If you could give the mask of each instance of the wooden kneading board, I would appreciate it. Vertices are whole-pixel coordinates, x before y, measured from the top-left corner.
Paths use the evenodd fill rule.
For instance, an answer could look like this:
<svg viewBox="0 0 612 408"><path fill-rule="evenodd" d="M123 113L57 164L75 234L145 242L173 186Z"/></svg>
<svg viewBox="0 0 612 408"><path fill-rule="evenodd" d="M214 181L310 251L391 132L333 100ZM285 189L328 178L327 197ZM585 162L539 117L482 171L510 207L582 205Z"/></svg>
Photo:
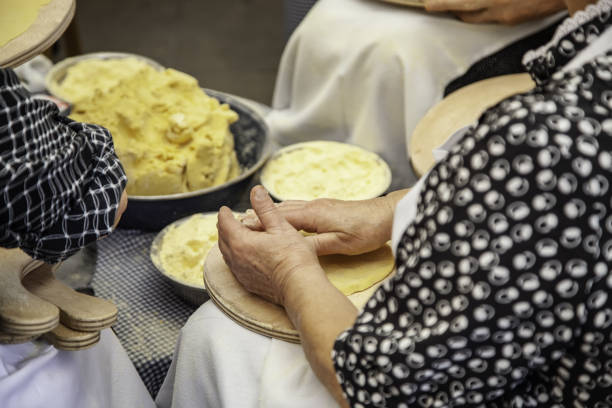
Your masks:
<svg viewBox="0 0 612 408"><path fill-rule="evenodd" d="M19 249L0 249L0 321L0 344L11 344L27 342L41 336L59 349L68 350L79 350L92 346L100 340L100 330L111 326L117 318L117 308L112 302L79 293L55 279L53 272L59 265L50 265L33 259Z"/></svg>
<svg viewBox="0 0 612 408"><path fill-rule="evenodd" d="M381 0L388 3L392 3L398 5L423 8L425 7L424 2L423 0Z"/></svg>
<svg viewBox="0 0 612 408"><path fill-rule="evenodd" d="M36 336L51 330L59 324L59 311L58 307L32 294L22 285L21 280L26 274L42 264L33 260L22 251L15 249L9 250L0 248L0 258L3 262L0 266L0 328L1 336L9 341L14 342Z"/></svg>
<svg viewBox="0 0 612 408"><path fill-rule="evenodd" d="M0 67L11 67L19 65L25 62L31 58L43 52L59 39L69 25L74 15L76 5L75 0L51 0L49 3L41 7L37 17L33 24L24 32L1 47L0 48Z"/></svg>
<svg viewBox="0 0 612 408"><path fill-rule="evenodd" d="M204 265L204 282L211 299L226 315L239 324L259 334L293 343L300 343L299 335L283 308L247 291L234 276L224 261L217 244L209 252ZM365 290L348 296L357 308L360 309L384 280ZM393 270L385 279L393 275Z"/></svg>
<svg viewBox="0 0 612 408"><path fill-rule="evenodd" d="M504 99L512 95L528 91L534 88L535 84L528 74L512 74L492 78L476 82L453 92L431 108L416 126L409 143L410 160L417 176L423 176L435 163L432 151L440 146L455 132L464 127L475 123L484 111Z"/></svg>

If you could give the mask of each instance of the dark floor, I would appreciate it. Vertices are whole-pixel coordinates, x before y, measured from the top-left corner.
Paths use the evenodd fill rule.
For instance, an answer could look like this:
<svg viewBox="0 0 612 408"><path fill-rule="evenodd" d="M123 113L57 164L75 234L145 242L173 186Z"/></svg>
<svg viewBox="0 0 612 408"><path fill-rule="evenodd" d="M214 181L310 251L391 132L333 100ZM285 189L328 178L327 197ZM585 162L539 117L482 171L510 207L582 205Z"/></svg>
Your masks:
<svg viewBox="0 0 612 408"><path fill-rule="evenodd" d="M276 73L284 42L283 11L283 0L108 0L104 1L78 1L76 15L77 28L83 52L112 51L130 52L147 56L167 66L189 73L198 79L203 87L235 94L267 104L271 102Z"/></svg>

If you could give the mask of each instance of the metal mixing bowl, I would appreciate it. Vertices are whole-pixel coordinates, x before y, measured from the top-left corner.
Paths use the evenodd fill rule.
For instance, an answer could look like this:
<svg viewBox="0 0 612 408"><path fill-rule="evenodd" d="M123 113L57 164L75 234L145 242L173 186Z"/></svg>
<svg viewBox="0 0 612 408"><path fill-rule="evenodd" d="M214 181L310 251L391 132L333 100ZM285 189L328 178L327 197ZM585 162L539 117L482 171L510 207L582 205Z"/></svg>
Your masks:
<svg viewBox="0 0 612 408"><path fill-rule="evenodd" d="M193 305L198 306L208 300L209 296L204 286L204 282L202 277L202 284L197 286L181 280L172 275L166 271L162 262L160 254L162 249L163 240L165 235L170 229L183 223L192 216L188 216L168 225L157 234L152 243L150 249L150 257L154 265L159 272L162 278L169 283L176 294L184 300ZM205 216L216 214L216 212L211 212L201 214Z"/></svg>
<svg viewBox="0 0 612 408"><path fill-rule="evenodd" d="M204 89L209 96L217 98L220 102L228 104L239 116L238 121L229 126L234 138L234 147L242 172L238 177L220 185L184 193L154 196L129 196L127 208L118 227L157 231L174 221L194 213L208 211L216 211L223 205L232 206L238 202L248 186L251 178L261 167L269 156L273 148L268 135L268 129L261 115L252 109L236 97L219 91ZM65 77L67 69L83 60L94 59L137 58L147 62L157 69L164 69L162 65L148 58L134 54L104 52L86 54L61 61L52 68L47 75L46 81L48 90L54 95L62 97L57 87Z"/></svg>

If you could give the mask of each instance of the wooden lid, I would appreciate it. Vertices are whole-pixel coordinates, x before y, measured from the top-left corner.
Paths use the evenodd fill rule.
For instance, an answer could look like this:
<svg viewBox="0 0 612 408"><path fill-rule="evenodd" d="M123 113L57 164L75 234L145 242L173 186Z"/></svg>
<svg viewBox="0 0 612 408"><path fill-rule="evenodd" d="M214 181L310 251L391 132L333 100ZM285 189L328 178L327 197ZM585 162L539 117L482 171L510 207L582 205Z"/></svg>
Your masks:
<svg viewBox="0 0 612 408"><path fill-rule="evenodd" d="M23 33L0 48L0 66L5 68L20 65L35 56L43 52L59 39L68 26L74 15L75 9L75 0L52 0L48 3L40 8L38 16L32 25Z"/></svg>
<svg viewBox="0 0 612 408"><path fill-rule="evenodd" d="M512 74L492 78L476 82L460 89L452 93L430 109L417 125L411 137L409 144L410 159L416 175L420 177L426 173L435 163L432 151L444 143L446 139L459 129L474 124L485 110L512 95L530 90L536 85L528 74Z"/></svg>
<svg viewBox="0 0 612 408"><path fill-rule="evenodd" d="M212 301L230 318L247 329L266 336L294 343L300 343L299 333L292 324L283 308L247 291L234 276L224 261L217 244L210 251L206 259L204 269L204 282ZM349 298L357 308L363 307L367 301L383 281L363 291L350 295Z"/></svg>

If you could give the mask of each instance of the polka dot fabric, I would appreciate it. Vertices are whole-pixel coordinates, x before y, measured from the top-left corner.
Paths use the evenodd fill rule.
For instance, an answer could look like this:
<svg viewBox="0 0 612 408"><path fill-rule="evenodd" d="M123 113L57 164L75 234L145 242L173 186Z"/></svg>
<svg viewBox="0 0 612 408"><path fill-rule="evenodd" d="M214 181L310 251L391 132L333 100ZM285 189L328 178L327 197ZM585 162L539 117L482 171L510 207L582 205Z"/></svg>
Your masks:
<svg viewBox="0 0 612 408"><path fill-rule="evenodd" d="M612 407L612 191L612 51L571 73L556 73L531 93L515 96L490 109L479 122L428 175L419 198L416 218L405 232L397 250L397 275L378 289L352 326L337 339L332 355L340 384L353 407Z"/></svg>

